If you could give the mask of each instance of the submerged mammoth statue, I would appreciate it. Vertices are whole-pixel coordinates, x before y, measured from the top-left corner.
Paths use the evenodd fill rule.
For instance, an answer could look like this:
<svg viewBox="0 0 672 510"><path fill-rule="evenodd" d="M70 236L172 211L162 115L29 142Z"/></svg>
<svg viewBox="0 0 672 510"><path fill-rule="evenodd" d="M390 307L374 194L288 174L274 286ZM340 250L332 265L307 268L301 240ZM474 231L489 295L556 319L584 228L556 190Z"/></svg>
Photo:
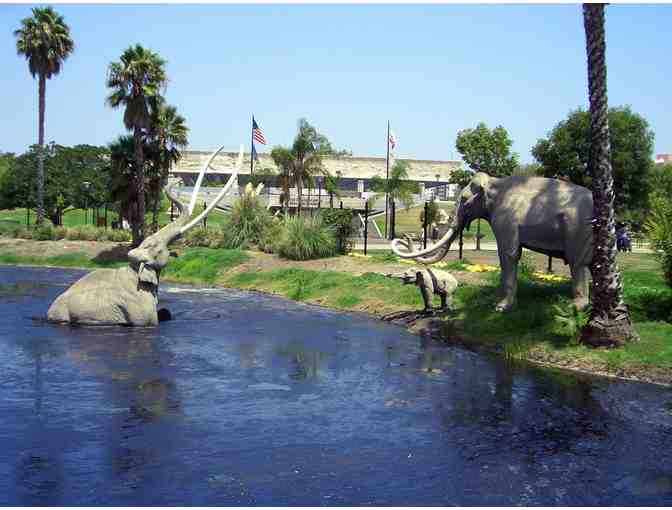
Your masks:
<svg viewBox="0 0 672 510"><path fill-rule="evenodd" d="M575 303L580 309L587 306L587 271L592 260L593 246L592 228L593 208L592 193L587 188L556 179L515 176L500 178L491 177L484 173L476 173L469 184L461 192L452 224L444 236L434 245L424 250L414 251L411 241L396 239L391 243L394 253L403 258L412 258L424 263L434 263L445 257L453 242L464 228L469 226L474 219L481 218L489 222L496 239L501 268L501 287L502 297L495 307L499 311L509 310L515 303L517 288L517 266L523 248L562 259L571 267L572 287Z"/></svg>
<svg viewBox="0 0 672 510"><path fill-rule="evenodd" d="M157 313L159 279L161 271L168 263L169 255L168 245L179 238L202 221L212 210L228 191L236 180L242 162L243 150L241 146L236 167L227 184L203 212L194 219L190 219L203 175L214 158L224 147L213 153L201 170L188 207L182 204L173 191L171 182L165 189L166 194L179 210L179 217L174 221L146 239L136 248L128 252L128 266L117 269L99 269L88 274L76 282L53 302L47 313L48 320L75 324L102 325L152 326L158 325L159 317Z"/></svg>

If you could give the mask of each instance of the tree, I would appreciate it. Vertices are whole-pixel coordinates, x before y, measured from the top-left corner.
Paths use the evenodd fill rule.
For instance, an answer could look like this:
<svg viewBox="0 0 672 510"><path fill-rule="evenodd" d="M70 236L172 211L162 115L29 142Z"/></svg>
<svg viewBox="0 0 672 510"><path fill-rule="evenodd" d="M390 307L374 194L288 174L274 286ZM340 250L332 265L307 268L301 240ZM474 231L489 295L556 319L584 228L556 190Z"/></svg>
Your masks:
<svg viewBox="0 0 672 510"><path fill-rule="evenodd" d="M58 145L53 142L42 148L45 176L43 196L43 206L46 215L54 225L60 225L63 214L70 208L81 208L87 206L100 206L109 201L109 193L108 150L103 147L84 145L69 147ZM35 204L35 193L37 178L37 165L39 147L35 145L26 153L14 158L13 163L0 179L0 208L10 208L21 207L32 208ZM82 186L83 181L90 183L88 188Z"/></svg>
<svg viewBox="0 0 672 510"><path fill-rule="evenodd" d="M280 171L281 183L283 189L282 202L286 207L289 201L290 186L296 187L298 202L297 213L301 215L302 205L302 193L304 185L310 185L314 176L323 171L322 156L332 153L333 148L327 138L319 132L304 119L298 119L298 131L291 148L278 146L273 148L271 152L271 157Z"/></svg>
<svg viewBox="0 0 672 510"><path fill-rule="evenodd" d="M122 135L108 146L110 153L110 192L111 200L118 204L118 211L122 221L124 217L130 224L135 224L139 221L137 217L138 189L137 185L138 173L135 157L135 148L133 136L129 135ZM149 148L145 147L145 151Z"/></svg>
<svg viewBox="0 0 672 510"><path fill-rule="evenodd" d="M645 119L626 106L608 108L609 139L611 150L611 165L613 174L615 197L615 208L618 213L626 210L645 209L648 203L648 177L652 167L654 135ZM543 167L543 174L547 177L566 176L576 184L592 189L592 176L588 170L591 142L591 113L580 108L569 113L568 117L557 124L545 139L539 139L532 149L533 156Z"/></svg>
<svg viewBox="0 0 672 510"><path fill-rule="evenodd" d="M593 259L591 265L592 280L591 307L589 322L581 331L581 342L593 346L619 346L638 338L631 323L627 307L624 302L620 275L616 262L616 246L613 179L612 173L607 98L607 78L605 54L604 4L583 4L583 13L588 61L588 77L591 125L589 168L593 183L593 204L594 209L593 232Z"/></svg>
<svg viewBox="0 0 672 510"><path fill-rule="evenodd" d="M184 149L188 144L188 131L185 118L178 114L175 106L165 104L163 100L159 97L159 105L153 109L149 139L152 169L149 187L153 205L152 230L158 230L158 210L163 186L173 165L179 161L182 155L179 149Z"/></svg>
<svg viewBox="0 0 672 510"><path fill-rule="evenodd" d="M67 59L74 49L74 43L70 35L70 31L62 16L57 13L50 7L32 9L33 17L26 18L21 21L21 28L15 31L17 53L25 57L28 62L29 70L33 78L37 75L38 81L39 111L37 173L37 224L41 225L44 219L44 125L46 93L46 80L60 73L63 62Z"/></svg>
<svg viewBox="0 0 672 510"><path fill-rule="evenodd" d="M340 184L341 178L340 174L332 174L326 169L324 169L324 186L325 190L328 194L330 199L330 208L334 209L333 208L333 203L334 197L341 198L340 188Z"/></svg>
<svg viewBox="0 0 672 510"><path fill-rule="evenodd" d="M109 67L107 86L113 90L105 102L113 108L124 107L124 126L133 133L135 166L137 171L136 181L137 191L137 213L132 224L133 234L132 246L138 246L144 238L145 216L145 161L143 149L143 137L148 136L152 127L152 113L160 103L161 90L165 87L167 80L164 68L166 62L157 54L137 44L126 49L120 58L120 62L112 62Z"/></svg>
<svg viewBox="0 0 672 510"><path fill-rule="evenodd" d="M467 170L469 169L459 168L460 169L453 170L450 175L449 182L451 184L455 184L461 189L468 185L474 175L473 171Z"/></svg>
<svg viewBox="0 0 672 510"><path fill-rule="evenodd" d="M492 130L488 129L485 123L480 122L475 129L466 129L458 132L456 143L456 147L469 167L475 172L484 172L495 177L510 176L518 165L518 155L511 152L512 142L505 128L498 126Z"/></svg>
<svg viewBox="0 0 672 510"><path fill-rule="evenodd" d="M373 202L387 195L394 207L396 201L401 201L407 210L413 203L413 194L419 193L419 187L416 182L408 180L408 175L410 168L410 164L406 161L400 160L396 160L390 171L389 180L378 176L373 176L370 182L370 187L376 194L368 200ZM394 221L390 230L390 239L394 239Z"/></svg>

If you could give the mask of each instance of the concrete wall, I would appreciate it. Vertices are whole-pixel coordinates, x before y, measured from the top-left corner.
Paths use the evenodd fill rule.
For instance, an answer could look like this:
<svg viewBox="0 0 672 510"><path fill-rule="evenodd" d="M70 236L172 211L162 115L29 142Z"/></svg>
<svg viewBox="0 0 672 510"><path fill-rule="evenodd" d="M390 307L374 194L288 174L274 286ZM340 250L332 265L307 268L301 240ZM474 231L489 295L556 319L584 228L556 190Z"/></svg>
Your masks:
<svg viewBox="0 0 672 510"><path fill-rule="evenodd" d="M341 157L339 158L323 158L323 163L329 172L336 176L339 171L342 177L350 179L369 179L375 175L384 177L386 172L386 162L384 158L362 157ZM438 182L446 183L452 171L461 167L461 161L448 161L414 160L408 159L410 166L409 179L424 182L428 184ZM211 153L202 151L183 151L183 159L173 168L174 173L198 172ZM215 174L217 170L223 173L229 173L237 158L237 153L231 152L222 152L215 159L211 166L215 172L210 171L209 175ZM277 169L269 154L258 153L259 159L255 168L270 168L277 172ZM250 163L249 154L245 154L243 165L240 174L245 175L250 174ZM358 189L355 182L354 189Z"/></svg>

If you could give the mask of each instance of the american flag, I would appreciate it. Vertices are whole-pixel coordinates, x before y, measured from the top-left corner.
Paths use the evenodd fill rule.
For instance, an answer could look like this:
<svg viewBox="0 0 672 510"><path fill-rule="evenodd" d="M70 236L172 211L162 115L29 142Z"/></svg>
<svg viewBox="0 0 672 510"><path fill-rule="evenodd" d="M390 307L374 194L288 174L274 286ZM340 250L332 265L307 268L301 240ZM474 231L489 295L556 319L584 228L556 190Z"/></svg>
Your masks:
<svg viewBox="0 0 672 510"><path fill-rule="evenodd" d="M252 130L253 138L261 144L267 144L267 142L261 130L254 119L253 117L253 123Z"/></svg>
<svg viewBox="0 0 672 510"><path fill-rule="evenodd" d="M389 142L388 140L390 151L392 151L395 149L396 145L396 139L394 133L390 131L389 138Z"/></svg>

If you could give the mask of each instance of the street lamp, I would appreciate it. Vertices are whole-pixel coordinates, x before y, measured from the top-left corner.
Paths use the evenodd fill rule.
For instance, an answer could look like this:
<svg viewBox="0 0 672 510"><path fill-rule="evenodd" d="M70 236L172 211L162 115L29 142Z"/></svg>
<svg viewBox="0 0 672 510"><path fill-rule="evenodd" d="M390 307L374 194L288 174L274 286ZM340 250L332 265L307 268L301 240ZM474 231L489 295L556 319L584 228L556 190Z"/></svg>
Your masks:
<svg viewBox="0 0 672 510"><path fill-rule="evenodd" d="M88 222L88 191L90 187L91 183L88 181L83 181L82 184L84 187L86 191L85 192L85 226Z"/></svg>

